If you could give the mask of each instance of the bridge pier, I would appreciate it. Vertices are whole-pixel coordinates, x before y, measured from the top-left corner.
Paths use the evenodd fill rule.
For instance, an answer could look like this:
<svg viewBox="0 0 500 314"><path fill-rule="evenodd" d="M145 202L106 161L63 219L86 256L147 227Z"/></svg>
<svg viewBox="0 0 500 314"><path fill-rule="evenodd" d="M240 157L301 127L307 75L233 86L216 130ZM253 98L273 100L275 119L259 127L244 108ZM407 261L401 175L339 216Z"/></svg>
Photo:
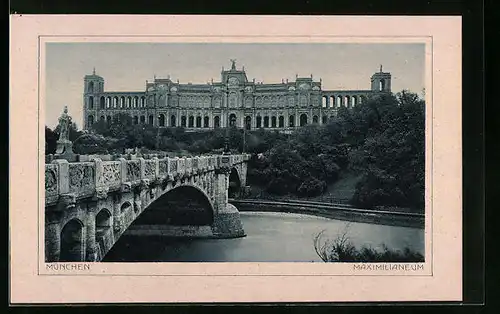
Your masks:
<svg viewBox="0 0 500 314"><path fill-rule="evenodd" d="M227 203L225 207L221 209L219 207L218 213L215 215L214 220L212 227L213 236L217 238L233 238L242 237L246 236L243 227L240 217L240 214L238 210L234 205Z"/></svg>
<svg viewBox="0 0 500 314"><path fill-rule="evenodd" d="M47 211L45 219L46 220L45 229L45 260L48 261L55 262L59 261L60 253L61 240L60 236L61 232L60 221L62 216L55 212L51 212Z"/></svg>
<svg viewBox="0 0 500 314"><path fill-rule="evenodd" d="M98 260L97 254L97 250L95 238L96 229L95 226L95 216L93 213L89 213L88 217L87 218L87 224L86 229L87 227L86 237L87 235L86 242L86 261L89 262L94 262Z"/></svg>
<svg viewBox="0 0 500 314"><path fill-rule="evenodd" d="M219 168L216 171L215 188L216 186L214 208L215 213L212 228L214 236L220 238L232 238L245 236L245 234L240 217L240 213L234 205L228 203L229 175L230 177L231 169L230 156L226 155L218 157Z"/></svg>

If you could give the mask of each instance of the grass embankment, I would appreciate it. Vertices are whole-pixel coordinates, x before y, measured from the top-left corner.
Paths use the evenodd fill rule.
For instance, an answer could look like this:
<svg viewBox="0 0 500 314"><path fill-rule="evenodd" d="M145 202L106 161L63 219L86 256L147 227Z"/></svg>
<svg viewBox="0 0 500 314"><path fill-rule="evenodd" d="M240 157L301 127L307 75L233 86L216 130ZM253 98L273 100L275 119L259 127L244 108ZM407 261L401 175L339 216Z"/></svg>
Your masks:
<svg viewBox="0 0 500 314"><path fill-rule="evenodd" d="M349 204L350 200L354 194L355 190L356 184L360 179L360 176L350 173L346 173L341 176L339 180L332 184L328 185L326 191L320 195L311 197L300 197L291 193L283 195L272 194L265 191L265 187L252 184L250 189L250 193L245 198L277 201L298 200L342 204Z"/></svg>

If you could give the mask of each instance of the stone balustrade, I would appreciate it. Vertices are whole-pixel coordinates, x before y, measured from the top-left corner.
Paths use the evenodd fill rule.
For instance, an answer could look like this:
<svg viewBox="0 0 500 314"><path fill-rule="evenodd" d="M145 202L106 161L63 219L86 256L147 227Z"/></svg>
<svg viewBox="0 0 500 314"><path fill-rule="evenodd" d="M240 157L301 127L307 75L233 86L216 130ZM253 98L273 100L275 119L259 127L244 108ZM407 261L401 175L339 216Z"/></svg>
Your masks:
<svg viewBox="0 0 500 314"><path fill-rule="evenodd" d="M54 160L49 164L45 164L45 202L47 206L56 203L61 195L72 195L76 198L83 198L98 194L102 190L110 191L131 188L137 185L149 182L168 180L172 181L181 179L222 168L227 168L248 161L250 157L249 153L239 155L216 155L192 157L172 158L167 157L161 158L153 157L149 159L140 158L136 159L128 159L122 158L104 161L98 158L82 162L69 162L65 160Z"/></svg>

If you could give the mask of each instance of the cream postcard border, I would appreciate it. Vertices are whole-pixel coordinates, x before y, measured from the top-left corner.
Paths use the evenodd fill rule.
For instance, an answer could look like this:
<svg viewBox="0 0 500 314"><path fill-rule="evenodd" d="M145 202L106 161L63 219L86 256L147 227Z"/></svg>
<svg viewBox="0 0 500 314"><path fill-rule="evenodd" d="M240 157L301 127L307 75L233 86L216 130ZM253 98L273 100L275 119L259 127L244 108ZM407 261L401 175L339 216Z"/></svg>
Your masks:
<svg viewBox="0 0 500 314"><path fill-rule="evenodd" d="M461 21L459 17L379 17L189 16L24 16L11 17L11 76L10 129L11 133L10 220L11 298L13 302L235 302L320 301L383 301L460 300L462 291L461 166ZM421 271L353 271L353 264L288 263L92 263L89 271L77 271L47 275L43 261L43 219L43 190L38 203L38 182L43 182L43 151L38 151L37 137L40 133L43 146L43 80L39 80L38 71L43 72L43 57L38 65L39 43L62 41L202 42L417 42L426 43L426 99L427 103L426 146L433 148L426 152L426 263Z"/></svg>

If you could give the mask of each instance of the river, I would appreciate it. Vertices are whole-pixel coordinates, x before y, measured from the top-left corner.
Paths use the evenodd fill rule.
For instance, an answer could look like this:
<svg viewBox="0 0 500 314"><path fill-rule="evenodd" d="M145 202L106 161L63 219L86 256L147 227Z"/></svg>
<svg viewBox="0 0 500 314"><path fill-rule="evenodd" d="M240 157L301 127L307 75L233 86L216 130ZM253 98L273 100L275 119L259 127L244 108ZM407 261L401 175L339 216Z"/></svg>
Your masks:
<svg viewBox="0 0 500 314"><path fill-rule="evenodd" d="M103 262L144 262L148 261L163 262L312 262L321 262L314 249L313 240L314 236L323 230L325 237L332 239L346 231L350 241L356 246L370 246L377 249L383 244L392 249L402 249L407 247L424 255L424 229L349 222L301 214L258 212L241 212L241 218L247 237L232 239L170 239L157 237L135 236L123 236L105 257Z"/></svg>

